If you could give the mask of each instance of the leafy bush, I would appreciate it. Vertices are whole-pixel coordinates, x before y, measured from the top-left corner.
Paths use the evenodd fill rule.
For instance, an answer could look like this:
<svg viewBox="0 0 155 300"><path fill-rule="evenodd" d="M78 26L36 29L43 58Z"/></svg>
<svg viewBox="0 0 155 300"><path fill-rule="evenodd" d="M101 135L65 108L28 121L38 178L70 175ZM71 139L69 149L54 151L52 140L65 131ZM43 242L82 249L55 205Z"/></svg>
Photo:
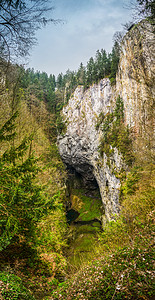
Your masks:
<svg viewBox="0 0 155 300"><path fill-rule="evenodd" d="M35 299L28 289L23 286L22 281L19 277L13 274L6 272L0 272L0 297L1 299L14 300L18 300L16 299L23 300L35 300Z"/></svg>

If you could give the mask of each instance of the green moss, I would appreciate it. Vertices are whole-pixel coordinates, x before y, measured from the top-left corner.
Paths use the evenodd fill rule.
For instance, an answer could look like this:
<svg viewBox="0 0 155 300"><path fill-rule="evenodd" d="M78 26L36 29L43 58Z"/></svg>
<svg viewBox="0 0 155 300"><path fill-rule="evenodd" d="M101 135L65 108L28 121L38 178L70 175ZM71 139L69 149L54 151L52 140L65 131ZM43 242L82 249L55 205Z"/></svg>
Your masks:
<svg viewBox="0 0 155 300"><path fill-rule="evenodd" d="M69 247L67 251L68 262L68 266L72 265L72 268L75 269L80 267L82 263L86 262L88 263L92 256L94 252L94 247L97 242L97 235L101 230L101 226L100 222L95 219L101 219L102 211L102 204L100 196L99 191L95 190L95 191L88 191L81 189L72 189L72 193L71 198L72 204L72 208L76 210L80 213L79 217L76 219L76 223L71 224L70 229L71 230L70 237Z"/></svg>
<svg viewBox="0 0 155 300"><path fill-rule="evenodd" d="M128 185L127 183L128 190L125 194L125 198L122 206L121 215L116 221L112 221L106 224L103 232L98 235L100 244L97 244L96 240L92 238L93 250L90 247L88 234L86 237L86 242L82 243L82 236L80 233L78 241L80 247L74 252L75 256L72 261L78 263L77 273L64 283L67 285L62 289L58 289L52 293L52 299L59 299L59 295L62 295L62 299L67 300L82 299L86 299L90 300L95 299L153 299L155 289L153 272L154 268L153 260L154 256L154 242L153 238L154 226L154 185L154 175L151 165L151 170L147 168L139 169L135 167L131 174L127 177ZM90 256L90 250L93 252L91 259L87 265L83 265L83 249L87 249L87 260ZM131 193L130 188L137 184L134 193ZM97 245L98 251L94 252Z"/></svg>
<svg viewBox="0 0 155 300"><path fill-rule="evenodd" d="M90 195L86 195L84 190L82 189L75 189L71 192L80 199L81 204L78 210L78 211L80 214L77 220L84 221L88 221L96 218L100 219L100 218L102 214L102 204L99 192L95 191L97 192L92 191Z"/></svg>
<svg viewBox="0 0 155 300"><path fill-rule="evenodd" d="M140 178L141 178L141 173L140 175L141 168L136 166L132 168L131 171L130 171L125 179L126 180L122 183L121 190L121 194L125 195L123 196L134 194L137 188L137 184Z"/></svg>
<svg viewBox="0 0 155 300"><path fill-rule="evenodd" d="M74 268L79 268L84 263L88 263L92 256L94 249L95 244L97 243L97 239L95 229L95 227L93 233L92 231L92 227L86 224L84 228L75 228L76 232L76 235L74 240L71 244L68 253L68 266L71 265L73 269ZM84 232L81 231L84 229Z"/></svg>
<svg viewBox="0 0 155 300"><path fill-rule="evenodd" d="M122 100L119 96L116 101L116 104L114 113L109 113L105 116L104 121L101 126L102 126L103 135L100 141L99 150L101 156L103 156L103 152L104 153L106 154L108 158L113 154L115 146L118 150L119 150L123 157L127 165L132 165L133 159L132 142L130 138L130 133L128 127L125 126L124 121L124 111L123 102Z"/></svg>
<svg viewBox="0 0 155 300"><path fill-rule="evenodd" d="M98 231L100 231L101 227L100 223L99 222L95 222L91 225L87 224L85 225L81 225L76 227L77 229L76 228L76 233L77 235L85 233L83 234L94 234Z"/></svg>
<svg viewBox="0 0 155 300"><path fill-rule="evenodd" d="M110 80L111 86L114 86L116 83L116 78L111 77Z"/></svg>

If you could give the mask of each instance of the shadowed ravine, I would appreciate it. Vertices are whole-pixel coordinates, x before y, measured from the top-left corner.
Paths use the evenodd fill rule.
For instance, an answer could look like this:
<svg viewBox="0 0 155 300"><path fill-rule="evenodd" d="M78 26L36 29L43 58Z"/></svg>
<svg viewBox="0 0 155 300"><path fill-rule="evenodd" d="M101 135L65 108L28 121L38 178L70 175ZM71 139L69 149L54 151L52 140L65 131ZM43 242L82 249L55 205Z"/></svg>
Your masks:
<svg viewBox="0 0 155 300"><path fill-rule="evenodd" d="M89 259L89 257L94 250L94 246L97 241L97 234L102 230L102 226L101 217L103 212L103 208L99 190L97 183L93 180L92 184L90 181L86 183L83 179L81 175L74 170L69 173L68 184L68 203L66 209L66 213L67 221L69 225L69 247L66 255L69 261L69 266L77 266L85 261Z"/></svg>

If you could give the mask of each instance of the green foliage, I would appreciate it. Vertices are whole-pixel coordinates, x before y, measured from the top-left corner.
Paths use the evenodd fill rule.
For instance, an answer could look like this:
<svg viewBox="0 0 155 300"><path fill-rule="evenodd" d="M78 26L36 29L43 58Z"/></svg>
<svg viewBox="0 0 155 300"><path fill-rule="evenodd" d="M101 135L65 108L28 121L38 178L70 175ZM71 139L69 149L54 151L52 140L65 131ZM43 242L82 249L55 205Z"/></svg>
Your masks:
<svg viewBox="0 0 155 300"><path fill-rule="evenodd" d="M76 189L72 192L74 193L72 201L73 205L74 208L74 204L80 214L77 220L86 221L88 221L96 218L100 219L101 215L101 211L102 203L100 197L96 191L96 195L95 196L95 192L89 193L91 194L90 197L88 192L87 196L84 191L85 190L80 189Z"/></svg>
<svg viewBox="0 0 155 300"><path fill-rule="evenodd" d="M86 267L80 272L76 276L73 281L66 282L65 287L61 287L56 291L53 292L51 299L61 299L60 296L61 294L62 299L82 299L82 298L90 300L93 299L109 299L137 299L141 297L145 298L153 296L154 291L153 272L153 250L146 246L144 253L136 244L135 247L125 247L123 248L106 259L101 257L98 261L94 261L92 265Z"/></svg>
<svg viewBox="0 0 155 300"><path fill-rule="evenodd" d="M71 189L70 201L72 205L72 209L79 213L75 221L71 223L70 227L68 228L69 234L68 249L66 249L68 266L69 272L72 273L81 266L81 264L88 262L91 260L94 253L94 248L97 241L97 233L101 230L101 226L100 221L102 213L102 204L98 190L91 191L87 191L81 188L79 189Z"/></svg>
<svg viewBox="0 0 155 300"><path fill-rule="evenodd" d="M112 77L110 77L110 81L111 85L112 86L116 84L116 78Z"/></svg>
<svg viewBox="0 0 155 300"><path fill-rule="evenodd" d="M98 117L97 119L97 123L96 124L95 129L98 130L100 126L103 122L105 118L105 116L103 112L101 112Z"/></svg>
<svg viewBox="0 0 155 300"><path fill-rule="evenodd" d="M141 176L140 173L140 168L138 167L133 167L128 174L124 183L122 183L121 190L121 191L123 194L124 195L134 194L134 192L135 192L137 188L137 184Z"/></svg>
<svg viewBox="0 0 155 300"><path fill-rule="evenodd" d="M65 237L67 229L66 217L63 204L63 197L59 191L58 193L53 196L53 205L54 209L51 214L51 210L49 209L48 213L49 214L44 216L38 224L37 233L38 238L37 239L37 243L39 247L40 251L43 247L47 252L52 251L58 253L62 253L62 248L66 246L66 242L67 242Z"/></svg>
<svg viewBox="0 0 155 300"><path fill-rule="evenodd" d="M116 77L116 73L118 69L119 60L120 54L120 47L118 43L118 42L115 41L114 45L112 49L111 58L111 70L109 78L111 79L111 83L113 84Z"/></svg>
<svg viewBox="0 0 155 300"><path fill-rule="evenodd" d="M107 75L109 77L112 84L114 84L119 61L119 46L116 41L113 47L112 53L107 55L106 51L102 49L97 51L95 58L91 57L88 62L86 66L81 63L78 70L76 71L67 70L65 74L60 73L56 79L54 75L49 76L44 72L34 72L34 69L29 69L25 70L21 66L19 69L21 75L19 81L19 85L22 90L29 96L33 95L34 96L41 101L45 102L49 111L54 114L59 124L59 118L60 106L63 107L64 103L67 103L75 89L79 85L83 85L85 91L91 84L96 83Z"/></svg>
<svg viewBox="0 0 155 300"><path fill-rule="evenodd" d="M83 85L85 91L91 84L95 83L107 76L109 76L111 83L115 83L116 74L118 66L119 60L119 53L120 51L119 46L117 42L115 42L114 47L113 45L112 53L107 55L106 51L102 49L100 50L102 51L97 50L95 58L91 57L85 66L81 63L77 72L72 72L74 71L67 70L66 74L64 76L61 72L58 76L57 81L57 86L59 90L64 91L66 103L69 99L71 95L75 89L78 85Z"/></svg>
<svg viewBox="0 0 155 300"><path fill-rule="evenodd" d="M25 239L30 242L34 237L35 228L38 221L45 212L46 210L46 206L52 205L46 202L42 194L42 188L38 185L34 181L39 171L37 164L37 161L31 153L29 146L32 141L32 137L24 138L22 142L19 146L15 147L14 144L1 155L0 162L0 187L1 191L0 198L0 230L1 234L0 241L0 248L1 250L11 243L20 239ZM13 132L15 125L15 119L16 115L15 115L9 119L1 129L1 140L10 140L15 135L15 131ZM27 158L24 158L28 150Z"/></svg>
<svg viewBox="0 0 155 300"><path fill-rule="evenodd" d="M121 98L119 96L116 101L116 104L114 113L109 113L101 120L102 121L97 123L96 128L97 129L101 126L103 133L100 144L99 149L101 156L104 152L109 158L111 154L112 152L113 154L113 148L117 148L121 153L127 165L131 165L133 161L132 144L130 137L129 131L128 127L125 127L124 122L123 102Z"/></svg>
<svg viewBox="0 0 155 300"><path fill-rule="evenodd" d="M61 115L59 114L56 120L56 127L59 134L63 134L66 130L66 125Z"/></svg>
<svg viewBox="0 0 155 300"><path fill-rule="evenodd" d="M21 279L17 276L8 272L0 272L0 288L1 286L0 293L0 298L5 300L18 300L16 299L23 300L33 300L35 299L28 289L24 287L24 286Z"/></svg>
<svg viewBox="0 0 155 300"><path fill-rule="evenodd" d="M15 132L12 132L12 131L14 128L14 123L13 123L16 118L18 114L17 111L2 127L0 130L0 142L4 141L8 141L12 140L15 136Z"/></svg>
<svg viewBox="0 0 155 300"><path fill-rule="evenodd" d="M154 219L154 198L155 193L153 185L154 174L144 170L135 168L132 172L133 179L129 182L134 181L137 186L133 193L125 193L120 217L116 220L106 224L103 232L98 234L99 244L92 243L98 250L98 257L95 251L95 253L92 262L84 266L70 279L65 282L65 287L62 286L53 291L51 299L96 299L152 299L155 290L154 279L154 267L153 263L154 253L153 243ZM130 177L125 180L128 182Z"/></svg>
<svg viewBox="0 0 155 300"><path fill-rule="evenodd" d="M64 276L66 268L66 260L63 253L66 243L66 224L65 209L63 204L64 200L64 190L65 170L55 143L50 144L44 134L41 126L47 123L37 125L35 118L36 114L31 106L31 117L25 103L21 103L18 115L15 115L7 121L4 117L0 132L1 146L0 173L0 253L0 262L1 270L5 270L10 265L14 273L20 277L24 283L33 293L42 297L49 292L53 288L52 279L56 277L57 282L61 281ZM34 150L36 155L41 155L37 160L33 155ZM22 139L26 131L27 137ZM21 110L23 104L25 111ZM20 118L22 118L22 124L20 124ZM14 299L11 293L10 299ZM32 137L31 131L35 132ZM37 104L40 102L35 100ZM8 116L10 112L5 114Z"/></svg>

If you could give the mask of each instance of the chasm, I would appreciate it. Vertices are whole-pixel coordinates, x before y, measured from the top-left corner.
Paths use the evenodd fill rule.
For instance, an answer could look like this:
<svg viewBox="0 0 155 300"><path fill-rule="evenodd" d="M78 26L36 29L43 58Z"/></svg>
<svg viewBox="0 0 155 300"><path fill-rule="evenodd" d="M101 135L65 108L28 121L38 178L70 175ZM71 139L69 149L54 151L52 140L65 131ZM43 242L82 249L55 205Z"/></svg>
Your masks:
<svg viewBox="0 0 155 300"><path fill-rule="evenodd" d="M67 194L66 213L67 220L69 227L69 246L67 250L66 254L68 261L69 268L77 268L83 263L87 261L88 262L94 252L94 248L97 243L98 238L98 234L102 229L102 216L104 212L103 206L98 185L95 179L87 180L79 173L72 167L68 166L68 175L67 188L68 196Z"/></svg>

